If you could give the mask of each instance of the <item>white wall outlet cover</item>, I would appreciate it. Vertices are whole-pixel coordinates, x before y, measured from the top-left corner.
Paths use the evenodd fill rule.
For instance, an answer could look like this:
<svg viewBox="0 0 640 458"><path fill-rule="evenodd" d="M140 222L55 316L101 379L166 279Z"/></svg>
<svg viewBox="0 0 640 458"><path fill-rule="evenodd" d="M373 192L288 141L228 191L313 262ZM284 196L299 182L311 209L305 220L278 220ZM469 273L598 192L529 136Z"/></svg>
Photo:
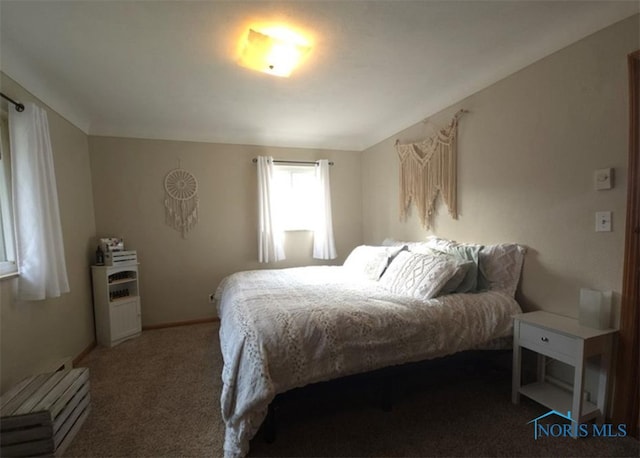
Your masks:
<svg viewBox="0 0 640 458"><path fill-rule="evenodd" d="M595 171L594 175L595 187L596 190L607 190L613 188L613 168L606 168L600 169Z"/></svg>
<svg viewBox="0 0 640 458"><path fill-rule="evenodd" d="M596 220L595 224L595 228L596 232L610 232L612 225L612 211L602 211L600 212L596 212L595 215Z"/></svg>

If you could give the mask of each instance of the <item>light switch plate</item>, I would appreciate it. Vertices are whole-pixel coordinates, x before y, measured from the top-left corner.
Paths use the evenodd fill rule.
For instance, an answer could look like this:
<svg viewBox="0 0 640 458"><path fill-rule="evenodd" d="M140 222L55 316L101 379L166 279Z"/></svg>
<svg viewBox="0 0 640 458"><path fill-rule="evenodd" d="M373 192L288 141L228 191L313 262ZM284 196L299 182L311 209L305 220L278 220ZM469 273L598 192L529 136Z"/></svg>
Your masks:
<svg viewBox="0 0 640 458"><path fill-rule="evenodd" d="M596 219L596 223L595 227L596 232L611 232L612 212L610 211L595 212Z"/></svg>
<svg viewBox="0 0 640 458"><path fill-rule="evenodd" d="M596 190L607 190L613 188L613 168L606 168L600 169L595 171L594 175L595 187Z"/></svg>

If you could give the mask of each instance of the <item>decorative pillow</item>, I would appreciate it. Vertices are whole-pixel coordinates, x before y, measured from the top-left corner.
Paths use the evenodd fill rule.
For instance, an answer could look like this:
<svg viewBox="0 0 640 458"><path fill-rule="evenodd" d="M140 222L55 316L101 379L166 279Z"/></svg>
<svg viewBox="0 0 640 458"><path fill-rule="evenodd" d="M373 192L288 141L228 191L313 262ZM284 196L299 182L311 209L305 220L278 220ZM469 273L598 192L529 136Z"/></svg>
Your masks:
<svg viewBox="0 0 640 458"><path fill-rule="evenodd" d="M460 243L436 237L429 237L427 244L432 247L454 246L469 249L479 250L478 253L477 291L491 290L504 292L514 297L520 277L526 251L526 247L512 243L504 243L485 246L466 243Z"/></svg>
<svg viewBox="0 0 640 458"><path fill-rule="evenodd" d="M450 256L463 263L471 262L471 266L467 269L464 277L455 292L464 293L472 293L478 291L479 263L479 254L482 248L482 245L449 244L445 245L441 243L436 250Z"/></svg>
<svg viewBox="0 0 640 458"><path fill-rule="evenodd" d="M519 281L526 252L526 248L517 244L505 244L487 245L480 251L479 258L479 267L481 274L479 287L494 291L502 291L514 297Z"/></svg>
<svg viewBox="0 0 640 458"><path fill-rule="evenodd" d="M393 260L380 280L381 284L393 293L414 297L420 299L429 299L435 297L449 280L458 272L459 265L456 261L445 256L436 256L402 251Z"/></svg>
<svg viewBox="0 0 640 458"><path fill-rule="evenodd" d="M408 251L413 252L425 254L436 254L436 252L429 246L427 242L414 242L398 241L394 239L390 238L385 238L381 245L388 246L404 246Z"/></svg>
<svg viewBox="0 0 640 458"><path fill-rule="evenodd" d="M430 247L424 242L411 242L406 244L408 251L414 253L430 255L435 256L441 255L442 253Z"/></svg>
<svg viewBox="0 0 640 458"><path fill-rule="evenodd" d="M372 246L362 245L355 248L348 256L343 265L351 271L368 279L374 280L378 281L389 264L391 258L397 255L398 252L404 250L405 246L384 247L386 246Z"/></svg>
<svg viewBox="0 0 640 458"><path fill-rule="evenodd" d="M442 288L439 293L439 295L444 295L458 293L465 293L470 292L465 284L468 275L470 270L477 269L477 265L470 261L457 261L458 265L458 269L454 275Z"/></svg>
<svg viewBox="0 0 640 458"><path fill-rule="evenodd" d="M428 236L427 239L426 245L431 248L437 250L442 251L448 248L458 245L457 242L435 236Z"/></svg>

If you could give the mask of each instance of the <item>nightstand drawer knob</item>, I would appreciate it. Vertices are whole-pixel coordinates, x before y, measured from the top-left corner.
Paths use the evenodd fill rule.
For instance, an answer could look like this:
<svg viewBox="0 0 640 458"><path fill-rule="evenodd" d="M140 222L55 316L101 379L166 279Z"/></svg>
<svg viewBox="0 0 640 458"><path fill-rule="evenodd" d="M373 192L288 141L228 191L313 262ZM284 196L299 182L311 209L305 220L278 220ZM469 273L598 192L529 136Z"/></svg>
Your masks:
<svg viewBox="0 0 640 458"><path fill-rule="evenodd" d="M547 337L541 337L541 341L546 343L549 342L549 338Z"/></svg>

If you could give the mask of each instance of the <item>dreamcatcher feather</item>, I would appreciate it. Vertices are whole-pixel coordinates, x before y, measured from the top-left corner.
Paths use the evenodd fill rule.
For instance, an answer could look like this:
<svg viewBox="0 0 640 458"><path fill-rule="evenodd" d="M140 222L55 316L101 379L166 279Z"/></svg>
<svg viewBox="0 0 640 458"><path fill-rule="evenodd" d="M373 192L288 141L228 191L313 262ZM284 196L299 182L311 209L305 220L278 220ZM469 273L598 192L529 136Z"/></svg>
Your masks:
<svg viewBox="0 0 640 458"><path fill-rule="evenodd" d="M164 181L165 195L164 205L165 211L166 224L181 232L182 237L185 238L188 232L193 229L198 221L199 198L197 193L198 189L198 183L196 178L189 172L181 168L176 168L167 174Z"/></svg>
<svg viewBox="0 0 640 458"><path fill-rule="evenodd" d="M421 223L428 230L431 226L432 217L435 212L436 198L441 194L452 218L457 220L457 161L456 142L458 119L466 111L460 110L454 117L448 127L440 130L434 135L418 143L402 144L396 141L396 148L400 161L400 219L405 221L411 202L415 203Z"/></svg>

